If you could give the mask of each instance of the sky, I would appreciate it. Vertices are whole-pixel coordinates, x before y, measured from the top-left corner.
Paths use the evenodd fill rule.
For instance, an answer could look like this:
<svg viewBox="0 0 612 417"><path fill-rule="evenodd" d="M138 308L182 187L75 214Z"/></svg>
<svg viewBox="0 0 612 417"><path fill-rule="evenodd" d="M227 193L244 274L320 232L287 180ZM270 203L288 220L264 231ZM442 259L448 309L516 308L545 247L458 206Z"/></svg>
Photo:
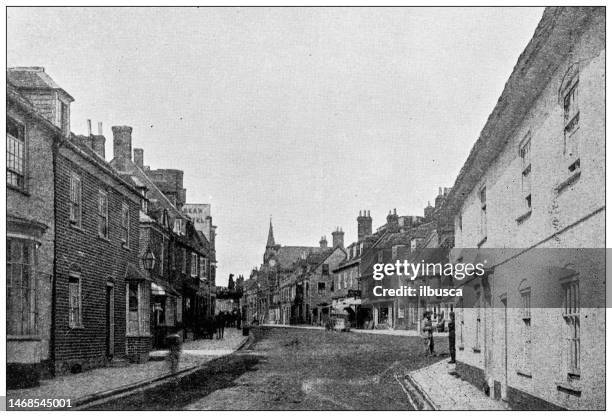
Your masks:
<svg viewBox="0 0 612 417"><path fill-rule="evenodd" d="M383 224L390 209L396 208L399 215L421 215L429 200L433 203L439 187L451 187L543 13L540 8L84 8L7 8L7 66L40 66L75 99L71 106L71 128L76 134L87 133L86 120L91 118L94 129L103 121L107 159L112 159L112 125L133 126L133 147L144 148L145 166L183 169L188 203L211 203L213 220L217 227L217 285L225 285L230 273L246 275L262 262L271 216L277 244L316 246L323 234L331 244L331 232L337 227L344 229L346 245L356 239L359 210L370 209L374 228Z"/></svg>

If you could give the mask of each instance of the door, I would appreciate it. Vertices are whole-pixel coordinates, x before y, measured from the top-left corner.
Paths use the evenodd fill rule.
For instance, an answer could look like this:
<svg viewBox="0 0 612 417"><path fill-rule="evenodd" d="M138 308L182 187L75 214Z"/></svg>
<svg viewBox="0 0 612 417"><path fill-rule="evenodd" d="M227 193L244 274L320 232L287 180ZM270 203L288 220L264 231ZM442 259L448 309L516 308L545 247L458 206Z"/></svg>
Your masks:
<svg viewBox="0 0 612 417"><path fill-rule="evenodd" d="M505 401L507 400L507 390L508 368L508 322L507 299L503 298L501 301L503 305L503 324L502 357L503 362L502 363L503 368L502 372L503 372L501 384L501 399Z"/></svg>
<svg viewBox="0 0 612 417"><path fill-rule="evenodd" d="M112 358L114 354L114 287L112 283L108 283L106 289L106 354L108 358Z"/></svg>

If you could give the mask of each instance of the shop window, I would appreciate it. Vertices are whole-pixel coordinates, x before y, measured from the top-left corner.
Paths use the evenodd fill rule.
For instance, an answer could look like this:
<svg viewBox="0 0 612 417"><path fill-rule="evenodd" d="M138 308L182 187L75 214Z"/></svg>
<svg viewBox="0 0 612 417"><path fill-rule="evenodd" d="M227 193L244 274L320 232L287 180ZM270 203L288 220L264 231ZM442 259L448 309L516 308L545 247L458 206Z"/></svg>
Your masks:
<svg viewBox="0 0 612 417"><path fill-rule="evenodd" d="M146 336L150 334L150 318L149 313L150 287L146 281L131 281L126 284L127 336Z"/></svg>
<svg viewBox="0 0 612 417"><path fill-rule="evenodd" d="M37 303L36 254L36 243L32 241L8 238L7 243L7 326L6 331L8 335L32 335L37 333L37 320L38 316Z"/></svg>

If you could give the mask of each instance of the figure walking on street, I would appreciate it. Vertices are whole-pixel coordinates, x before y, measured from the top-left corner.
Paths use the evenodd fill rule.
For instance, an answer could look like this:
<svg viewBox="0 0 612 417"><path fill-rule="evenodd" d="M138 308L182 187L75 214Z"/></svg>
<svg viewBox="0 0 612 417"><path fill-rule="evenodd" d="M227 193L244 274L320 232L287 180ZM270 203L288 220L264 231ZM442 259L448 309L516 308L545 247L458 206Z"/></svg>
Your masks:
<svg viewBox="0 0 612 417"><path fill-rule="evenodd" d="M170 373L174 375L178 372L180 358L181 348L181 336L176 332L169 334L166 338L168 349L168 354L167 359L169 363Z"/></svg>
<svg viewBox="0 0 612 417"><path fill-rule="evenodd" d="M448 326L449 349L451 360L448 362L451 364L456 364L455 336L455 313L451 311L449 315L450 319Z"/></svg>

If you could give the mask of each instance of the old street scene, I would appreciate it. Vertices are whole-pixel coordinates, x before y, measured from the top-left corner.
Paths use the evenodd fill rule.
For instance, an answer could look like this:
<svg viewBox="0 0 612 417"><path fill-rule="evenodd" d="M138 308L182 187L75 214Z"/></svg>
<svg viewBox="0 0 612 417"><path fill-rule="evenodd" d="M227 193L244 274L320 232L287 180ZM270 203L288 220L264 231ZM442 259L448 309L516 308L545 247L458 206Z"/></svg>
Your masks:
<svg viewBox="0 0 612 417"><path fill-rule="evenodd" d="M7 409L151 410L605 410L605 7L495 8L8 8L6 90L6 388Z"/></svg>

